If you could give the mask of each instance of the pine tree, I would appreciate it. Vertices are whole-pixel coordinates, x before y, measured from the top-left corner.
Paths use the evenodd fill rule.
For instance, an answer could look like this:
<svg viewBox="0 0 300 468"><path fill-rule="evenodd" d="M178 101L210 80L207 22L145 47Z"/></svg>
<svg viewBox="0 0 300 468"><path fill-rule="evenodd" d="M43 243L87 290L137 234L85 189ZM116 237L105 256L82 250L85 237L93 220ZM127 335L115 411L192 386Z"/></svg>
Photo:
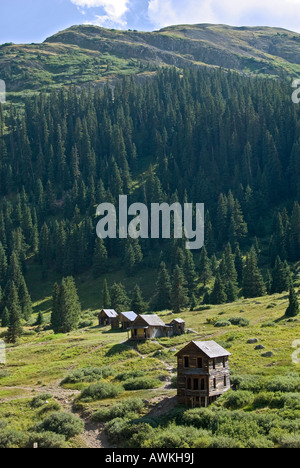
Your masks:
<svg viewBox="0 0 300 468"><path fill-rule="evenodd" d="M218 273L216 277L214 287L212 292L210 296L210 302L213 304L217 304L215 305L226 303L227 299L227 296L225 290L225 286L219 273Z"/></svg>
<svg viewBox="0 0 300 468"><path fill-rule="evenodd" d="M111 306L111 299L107 283L107 280L105 279L103 284L102 299L102 304L104 309L109 309Z"/></svg>
<svg viewBox="0 0 300 468"><path fill-rule="evenodd" d="M166 267L166 263L162 262L158 274L158 279L156 285L157 294L155 303L156 305L156 310L165 310L171 308L171 283L170 276Z"/></svg>
<svg viewBox="0 0 300 468"><path fill-rule="evenodd" d="M126 292L125 286L121 283L114 283L110 289L111 305L114 310L119 313L128 310L128 309L130 305L130 302Z"/></svg>
<svg viewBox="0 0 300 468"><path fill-rule="evenodd" d="M184 265L183 270L185 277L187 285L188 294L190 303L191 303L192 298L196 291L197 279L197 273L196 275L194 260L193 255L190 250L186 250L186 256Z"/></svg>
<svg viewBox="0 0 300 468"><path fill-rule="evenodd" d="M139 286L137 285L135 285L133 293L133 297L132 299L131 306L132 310L138 314L141 314L145 312L146 310L146 304L143 298L141 290Z"/></svg>
<svg viewBox="0 0 300 468"><path fill-rule="evenodd" d="M206 285L211 278L212 276L211 262L208 257L207 251L205 245L201 250L198 266L199 276L200 279L203 283L205 287Z"/></svg>
<svg viewBox="0 0 300 468"><path fill-rule="evenodd" d="M21 311L19 303L18 295L17 290L15 285L12 281L10 284L10 289L8 301L8 307L9 317L7 335L7 341L12 343L16 343L17 339L21 336L22 332L21 319Z"/></svg>
<svg viewBox="0 0 300 468"><path fill-rule="evenodd" d="M290 287L291 280L291 276L289 267L286 261L282 262L280 258L278 256L276 259L274 268L272 274L272 281L271 294L277 293L281 293L284 291L288 291Z"/></svg>
<svg viewBox="0 0 300 468"><path fill-rule="evenodd" d="M172 288L172 294L171 299L172 309L174 313L180 313L183 307L187 306L189 301L188 296L188 292L186 286L186 281L182 269L177 265L174 270Z"/></svg>
<svg viewBox="0 0 300 468"><path fill-rule="evenodd" d="M243 282L243 286L242 291L245 298L250 298L262 296L264 295L266 291L264 281L261 273L258 267L257 260L257 256L254 248L251 248L250 252L247 257L246 264L244 271Z"/></svg>
<svg viewBox="0 0 300 468"><path fill-rule="evenodd" d="M299 304L296 292L293 285L291 285L289 295L289 305L285 313L286 317L294 317L298 315L299 313Z"/></svg>
<svg viewBox="0 0 300 468"><path fill-rule="evenodd" d="M94 278L100 277L101 275L102 274L106 271L107 267L108 254L103 239L96 239L96 243L94 251L93 264L93 272Z"/></svg>
<svg viewBox="0 0 300 468"><path fill-rule="evenodd" d="M67 333L78 328L78 325L81 314L81 308L75 284L73 277L63 278L61 285L59 286L55 283L53 295L53 306L51 320L51 325L55 333Z"/></svg>
<svg viewBox="0 0 300 468"><path fill-rule="evenodd" d="M5 307L2 315L1 321L1 325L3 328L8 327L9 323L9 312L7 308L8 307Z"/></svg>

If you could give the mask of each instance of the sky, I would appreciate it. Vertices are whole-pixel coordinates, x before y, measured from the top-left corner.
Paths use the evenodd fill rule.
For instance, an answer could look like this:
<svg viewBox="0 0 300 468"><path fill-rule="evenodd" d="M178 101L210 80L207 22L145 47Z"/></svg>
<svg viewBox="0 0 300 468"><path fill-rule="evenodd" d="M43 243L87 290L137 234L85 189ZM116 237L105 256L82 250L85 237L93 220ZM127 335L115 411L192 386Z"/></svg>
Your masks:
<svg viewBox="0 0 300 468"><path fill-rule="evenodd" d="M300 10L300 0L0 0L0 44L8 42L21 43L41 42L57 32L76 24L93 24L105 27L119 29L135 29L143 31L150 31L177 24L215 23L228 24L234 26L275 26L300 32L299 14Z"/></svg>

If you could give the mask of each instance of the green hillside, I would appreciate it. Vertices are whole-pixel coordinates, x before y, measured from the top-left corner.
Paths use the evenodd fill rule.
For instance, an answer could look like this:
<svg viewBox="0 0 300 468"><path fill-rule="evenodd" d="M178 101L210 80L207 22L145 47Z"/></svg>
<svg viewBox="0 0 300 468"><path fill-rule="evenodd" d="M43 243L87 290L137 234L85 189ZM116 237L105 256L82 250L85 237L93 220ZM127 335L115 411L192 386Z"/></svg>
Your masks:
<svg viewBox="0 0 300 468"><path fill-rule="evenodd" d="M74 26L47 39L41 44L27 44L23 45L7 44L0 45L0 77L6 80L9 93L30 92L42 89L46 90L63 85L75 84L79 86L90 84L94 87L101 87L108 80L114 82L117 77L128 75L137 76L139 82L150 76L160 66L174 66L179 68L208 66L234 70L247 74L274 76L288 75L294 77L299 75L300 67L300 34L277 28L263 28L231 27L223 25L193 25L174 26L153 32L124 31L110 30L88 25Z"/></svg>

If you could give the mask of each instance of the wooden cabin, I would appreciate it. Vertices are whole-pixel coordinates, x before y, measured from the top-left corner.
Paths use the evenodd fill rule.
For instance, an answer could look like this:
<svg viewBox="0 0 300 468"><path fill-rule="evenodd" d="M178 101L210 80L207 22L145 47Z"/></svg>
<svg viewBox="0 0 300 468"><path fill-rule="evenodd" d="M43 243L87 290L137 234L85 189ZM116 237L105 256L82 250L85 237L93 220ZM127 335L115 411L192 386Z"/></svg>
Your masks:
<svg viewBox="0 0 300 468"><path fill-rule="evenodd" d="M185 333L185 322L183 319L179 318L173 320L170 325L173 327L173 334L176 335L181 335Z"/></svg>
<svg viewBox="0 0 300 468"><path fill-rule="evenodd" d="M129 329L131 332L131 340L145 340L171 336L173 335L173 327L167 325L156 315L139 315L135 320L132 325Z"/></svg>
<svg viewBox="0 0 300 468"><path fill-rule="evenodd" d="M230 378L229 357L231 354L215 342L211 341L199 342L201 341L192 341L176 354L178 361L178 386L177 391L178 403L183 404L187 407L191 408L198 407L206 407L212 403L222 394L230 389Z"/></svg>
<svg viewBox="0 0 300 468"><path fill-rule="evenodd" d="M119 327L119 316L117 312L115 310L111 309L102 309L98 316L99 322L99 326L106 326L111 325L112 330L113 329L118 329Z"/></svg>
<svg viewBox="0 0 300 468"><path fill-rule="evenodd" d="M121 327L125 330L130 329L128 328L132 327L134 322L137 317L137 315L135 312L131 311L127 312L122 312L120 313L120 317Z"/></svg>

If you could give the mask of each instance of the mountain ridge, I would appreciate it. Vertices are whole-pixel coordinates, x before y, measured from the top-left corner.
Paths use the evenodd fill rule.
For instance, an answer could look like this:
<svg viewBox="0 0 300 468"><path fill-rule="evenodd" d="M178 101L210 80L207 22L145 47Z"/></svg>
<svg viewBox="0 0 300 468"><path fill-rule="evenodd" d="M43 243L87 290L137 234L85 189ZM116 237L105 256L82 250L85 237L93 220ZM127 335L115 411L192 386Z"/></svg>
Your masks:
<svg viewBox="0 0 300 468"><path fill-rule="evenodd" d="M175 25L151 32L112 30L93 25L76 25L50 36L42 44L3 44L0 48L0 77L6 81L8 92L18 92L42 90L47 91L53 87L72 84L102 86L107 82L125 75L148 76L162 66L174 66L179 69L195 67L204 67L230 69L245 74L278 77L284 76L297 77L300 73L300 34L280 28L262 27L234 27L226 25L201 24L197 25Z"/></svg>

